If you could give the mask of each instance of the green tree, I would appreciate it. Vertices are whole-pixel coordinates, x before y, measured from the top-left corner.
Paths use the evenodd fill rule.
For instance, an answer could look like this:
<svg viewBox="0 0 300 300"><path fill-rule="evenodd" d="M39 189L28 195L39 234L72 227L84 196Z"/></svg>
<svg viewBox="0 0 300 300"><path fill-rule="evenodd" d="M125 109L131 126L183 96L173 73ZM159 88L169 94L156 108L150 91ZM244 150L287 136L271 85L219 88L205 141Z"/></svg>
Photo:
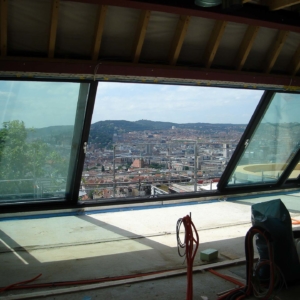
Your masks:
<svg viewBox="0 0 300 300"><path fill-rule="evenodd" d="M27 197L32 198L32 195L37 187L38 178L47 177L51 178L56 177L65 177L67 174L68 161L57 152L51 148L49 144L45 143L38 139L29 141L27 138L28 129L25 128L24 122L16 120L8 122L4 122L1 130L0 128L0 194L2 198L10 198Z"/></svg>

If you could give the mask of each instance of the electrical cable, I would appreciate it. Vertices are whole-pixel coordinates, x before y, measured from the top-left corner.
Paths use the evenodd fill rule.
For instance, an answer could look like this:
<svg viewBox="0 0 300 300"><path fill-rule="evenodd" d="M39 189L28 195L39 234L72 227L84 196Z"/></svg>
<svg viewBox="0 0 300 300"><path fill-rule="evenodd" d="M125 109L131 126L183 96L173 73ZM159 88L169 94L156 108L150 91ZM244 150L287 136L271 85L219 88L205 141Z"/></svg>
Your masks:
<svg viewBox="0 0 300 300"><path fill-rule="evenodd" d="M241 287L244 287L245 285L246 284L242 283L236 279L230 276L223 274L220 273L212 269L209 269L208 271L213 274L217 276L233 283Z"/></svg>
<svg viewBox="0 0 300 300"><path fill-rule="evenodd" d="M114 277L110 277L94 279L82 280L68 281L56 282L33 284L27 284L39 278L42 274L39 275L29 280L16 283L13 284L6 287L0 287L0 293L9 290L30 289L40 288L53 287L69 286L74 285L82 285L89 284L106 282L113 281L124 280L134 278L164 273L170 271L168 270L164 270L162 271L158 271L138 274L132 275L126 275Z"/></svg>
<svg viewBox="0 0 300 300"><path fill-rule="evenodd" d="M284 277L281 271L278 267L274 262L274 254L272 240L271 236L269 232L257 226L255 226L250 228L246 235L245 242L246 266L246 276L247 274L246 286L238 288L223 295L218 298L218 300L240 300L244 298L253 294L256 297L263 300L267 300L275 297L277 293L281 290L285 283ZM254 257L253 238L256 234L260 234L266 241L268 248L269 260L260 260L254 267ZM267 287L265 287L259 278L258 273L261 266L268 264L270 268L270 276Z"/></svg>
<svg viewBox="0 0 300 300"><path fill-rule="evenodd" d="M195 226L191 219L191 214L182 218L177 221L176 230L177 242L178 252L181 257L185 256L187 264L187 289L186 300L193 300L193 262L199 246L199 236ZM184 242L181 241L180 236L180 228L183 223L185 230ZM179 249L184 249L184 253L182 254ZM195 233L196 239L192 234ZM195 242L195 247L193 246Z"/></svg>
<svg viewBox="0 0 300 300"><path fill-rule="evenodd" d="M5 287L0 288L0 293L5 291L18 287L16 286L21 286L22 284L26 284L31 282L39 278L42 274L40 274L35 277L31 279L24 281L15 283Z"/></svg>

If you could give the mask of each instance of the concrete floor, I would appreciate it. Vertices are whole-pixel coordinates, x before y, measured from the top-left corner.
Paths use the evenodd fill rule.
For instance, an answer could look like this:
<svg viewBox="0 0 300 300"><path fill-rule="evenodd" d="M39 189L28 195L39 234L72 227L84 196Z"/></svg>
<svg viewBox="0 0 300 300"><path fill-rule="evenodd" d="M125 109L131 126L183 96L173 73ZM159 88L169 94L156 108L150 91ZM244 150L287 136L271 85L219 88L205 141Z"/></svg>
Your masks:
<svg viewBox="0 0 300 300"><path fill-rule="evenodd" d="M300 193L287 193L282 195L268 195L257 197L238 198L227 201L196 202L150 209L135 209L116 212L96 213L91 211L84 214L59 217L53 216L46 218L40 216L30 217L25 220L0 218L0 262L1 266L0 279L1 286L6 286L10 284L32 278L41 273L42 275L35 283L55 282L59 281L80 280L144 273L154 271L180 269L185 268L182 258L178 256L175 229L177 220L191 212L193 221L198 231L200 238L199 251L194 263L195 267L205 264L200 259L199 252L209 248L217 249L219 253L218 262L228 262L244 257L244 237L251 225L251 204L281 197L293 217L300 219ZM185 275L90 291L73 293L71 297L64 295L47 297L46 299L80 299L87 300L96 298L101 299L181 299L185 298L186 281ZM235 287L234 285L207 272L194 274L194 283L195 299L216 299L216 293ZM0 295L0 299L8 299L8 295L16 295L38 291L25 291L9 291ZM226 267L223 272L231 272Z"/></svg>

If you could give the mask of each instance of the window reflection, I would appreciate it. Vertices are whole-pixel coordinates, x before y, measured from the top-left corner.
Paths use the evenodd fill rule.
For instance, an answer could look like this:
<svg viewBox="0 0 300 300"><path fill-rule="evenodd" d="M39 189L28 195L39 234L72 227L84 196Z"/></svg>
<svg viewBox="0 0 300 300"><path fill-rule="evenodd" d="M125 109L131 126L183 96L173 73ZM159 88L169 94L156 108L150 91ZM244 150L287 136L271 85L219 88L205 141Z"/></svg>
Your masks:
<svg viewBox="0 0 300 300"><path fill-rule="evenodd" d="M0 82L0 202L39 199L49 199L65 198L68 174L72 149L73 134L79 96L82 85L78 83L58 82L1 81Z"/></svg>
<svg viewBox="0 0 300 300"><path fill-rule="evenodd" d="M230 186L241 184L276 183L296 153L299 148L300 142L300 126L298 113L300 104L300 95L296 94L276 93L273 98L250 140L246 144L245 149L232 175L228 184Z"/></svg>

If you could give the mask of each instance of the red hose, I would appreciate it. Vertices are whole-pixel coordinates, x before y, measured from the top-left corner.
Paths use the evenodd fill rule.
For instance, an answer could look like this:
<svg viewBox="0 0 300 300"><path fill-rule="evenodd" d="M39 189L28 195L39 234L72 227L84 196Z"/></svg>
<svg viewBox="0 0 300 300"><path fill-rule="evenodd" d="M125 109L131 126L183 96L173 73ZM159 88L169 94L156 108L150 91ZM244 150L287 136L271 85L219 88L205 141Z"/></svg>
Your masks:
<svg viewBox="0 0 300 300"><path fill-rule="evenodd" d="M184 248L185 246L185 252L187 264L187 287L186 300L192 300L193 298L193 262L199 246L199 237L195 226L192 221L190 216L188 215L178 220L177 225L177 233L178 247ZM185 230L185 235L184 244L181 243L179 237L179 232L181 223L183 223ZM196 237L197 238L194 238L193 233L195 233ZM194 248L194 244L195 242L195 246Z"/></svg>
<svg viewBox="0 0 300 300"><path fill-rule="evenodd" d="M107 282L112 281L126 280L127 279L135 278L152 275L164 273L169 271L170 270L165 271L165 270L161 271L157 271L145 273L130 275L126 275L114 277L99 278L95 279L81 280L70 281L54 282L41 283L33 284L27 284L39 278L42 274L39 275L29 280L24 281L12 284L8 286L4 287L0 287L0 293L8 290L27 289L45 288L48 287L60 287L64 286L81 285L99 283Z"/></svg>
<svg viewBox="0 0 300 300"><path fill-rule="evenodd" d="M256 234L260 234L263 236L267 243L268 248L269 260L263 263L269 263L270 267L270 282L267 293L261 300L268 300L272 294L274 289L275 273L275 266L274 261L273 250L270 233L262 228L258 227L251 227L247 233L245 240L245 247L247 266L247 282L245 288L241 287L229 292L226 294L219 297L218 300L222 300L233 299L240 300L245 298L253 294L253 288L252 283L254 270L253 269L254 261L254 257L253 238Z"/></svg>
<svg viewBox="0 0 300 300"><path fill-rule="evenodd" d="M5 287L1 288L0 289L0 293L10 289L17 288L17 286L21 286L20 285L29 283L35 280L41 276L43 274L40 274L35 277L29 280L24 281L15 283Z"/></svg>
<svg viewBox="0 0 300 300"><path fill-rule="evenodd" d="M243 287L246 285L242 283L236 279L227 275L222 274L212 269L209 269L209 272L217 276L233 283L241 287Z"/></svg>

